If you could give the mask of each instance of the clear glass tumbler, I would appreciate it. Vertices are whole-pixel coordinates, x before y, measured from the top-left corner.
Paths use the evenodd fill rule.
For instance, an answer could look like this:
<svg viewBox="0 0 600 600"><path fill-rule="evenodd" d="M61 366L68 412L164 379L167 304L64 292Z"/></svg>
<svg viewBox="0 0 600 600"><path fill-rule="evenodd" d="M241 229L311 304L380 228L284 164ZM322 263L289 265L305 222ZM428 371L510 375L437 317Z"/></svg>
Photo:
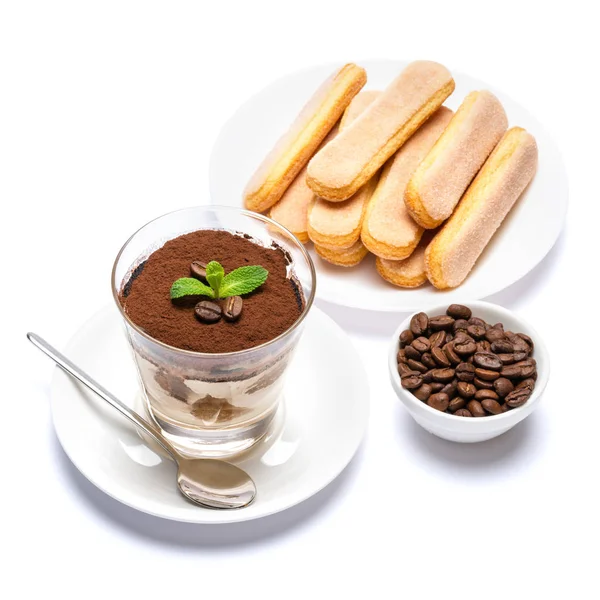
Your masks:
<svg viewBox="0 0 600 600"><path fill-rule="evenodd" d="M137 367L145 403L150 415L168 438L184 453L194 456L226 457L249 448L267 432L279 405L282 394L285 373L302 332L304 320L312 305L315 293L315 270L311 258L302 244L292 233L270 219L256 213L234 208L213 206L188 208L164 215L143 226L123 246L115 261L112 274L113 296L125 323L125 327ZM304 308L298 319L288 330L269 342L243 351L215 354L195 352L170 346L151 337L128 318L119 300L119 293L137 267L168 240L201 229L222 230L249 235L257 243L268 247L274 242L288 253L288 274L304 297Z"/></svg>

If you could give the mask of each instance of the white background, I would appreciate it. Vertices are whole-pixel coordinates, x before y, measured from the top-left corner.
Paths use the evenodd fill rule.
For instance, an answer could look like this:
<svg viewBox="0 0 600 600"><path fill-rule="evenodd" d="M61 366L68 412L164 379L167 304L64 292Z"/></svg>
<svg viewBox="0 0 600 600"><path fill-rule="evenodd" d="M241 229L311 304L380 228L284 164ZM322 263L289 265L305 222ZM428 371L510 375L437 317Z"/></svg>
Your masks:
<svg viewBox="0 0 600 600"><path fill-rule="evenodd" d="M591 2L426 2L233 2L105 2L0 2L0 163L2 408L1 543L4 553L0 592L6 598L166 597L219 598L453 598L598 597L599 472L598 321L597 297L599 196L598 33ZM114 255L130 233L151 218L176 208L208 202L208 156L220 127L239 104L281 74L318 62L359 60L363 57L432 59L493 83L537 115L562 148L569 175L571 202L567 226L555 248L534 273L491 299L518 311L543 333L553 360L551 380L541 408L522 425L499 439L474 446L453 445L431 437L414 425L393 394L386 375L386 345L401 317L323 307L351 334L370 375L372 416L364 444L347 471L321 494L286 513L244 525L203 527L172 523L134 512L100 493L75 471L57 443L48 406L49 361L26 343L25 331L35 330L60 348L90 315L110 302L109 275Z"/></svg>

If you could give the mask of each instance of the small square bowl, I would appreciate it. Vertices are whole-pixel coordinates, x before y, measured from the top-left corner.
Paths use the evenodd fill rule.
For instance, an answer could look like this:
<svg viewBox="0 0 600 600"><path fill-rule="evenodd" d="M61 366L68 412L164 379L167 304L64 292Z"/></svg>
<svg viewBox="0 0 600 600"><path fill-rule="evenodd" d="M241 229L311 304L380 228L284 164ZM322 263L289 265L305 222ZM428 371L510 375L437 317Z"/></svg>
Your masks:
<svg viewBox="0 0 600 600"><path fill-rule="evenodd" d="M409 327L412 314L397 329L390 345L388 361L392 385L397 395L416 422L429 432L441 438L456 442L469 443L489 440L504 433L526 418L537 407L548 382L550 370L550 362L547 350L540 336L531 325L513 312L495 304L478 301L471 301L462 303L471 309L474 317L479 317L492 324L502 322L506 330L528 334L534 342L534 350L532 356L536 360L538 376L532 395L522 406L497 415L475 418L465 418L442 412L432 408L418 399L410 392L402 387L397 368L397 353L399 349L399 337L401 332ZM448 304L442 304L423 311L430 316L445 314Z"/></svg>

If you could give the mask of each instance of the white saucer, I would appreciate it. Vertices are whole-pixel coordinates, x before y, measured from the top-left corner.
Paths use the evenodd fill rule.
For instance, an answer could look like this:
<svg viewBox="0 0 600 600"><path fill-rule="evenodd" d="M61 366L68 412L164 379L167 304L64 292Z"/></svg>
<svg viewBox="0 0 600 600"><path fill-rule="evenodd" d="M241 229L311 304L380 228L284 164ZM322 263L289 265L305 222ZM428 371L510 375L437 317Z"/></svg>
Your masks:
<svg viewBox="0 0 600 600"><path fill-rule="evenodd" d="M201 508L186 501L176 489L174 464L144 444L136 430L114 410L57 368L51 386L51 405L57 436L67 455L84 476L104 492L127 505L153 515L180 521L198 523L219 523L243 521L261 517L286 509L314 495L334 479L352 459L363 437L367 425L369 408L367 377L359 357L350 340L337 324L322 312L313 306L286 381L284 409L271 435L237 463L249 472L257 484L258 493L255 502L247 508L233 511L218 511ZM138 387L135 369L119 316L115 308L108 307L91 318L70 341L64 353L129 406L137 407Z"/></svg>
<svg viewBox="0 0 600 600"><path fill-rule="evenodd" d="M438 292L429 284L413 290L400 289L386 282L376 273L373 257L369 257L357 268L347 269L330 265L311 252L317 266L318 278L317 296L329 302L350 307L384 311L405 311L422 310L428 306L461 298L481 299L504 289L525 275L541 261L557 240L565 219L568 197L568 187L564 165L557 147L541 125L529 112L501 91L482 81L451 69L457 88L445 104L455 110L469 91L480 89L490 89L503 103L511 126L518 125L527 129L536 137L539 149L539 166L535 179L498 231L473 271L462 286L453 291ZM210 164L211 202L219 205L242 206L242 192L249 178L276 141L289 126L304 104L318 86L338 65L329 64L310 68L290 74L274 82L243 104L221 130L213 148ZM367 69L368 81L364 89L383 89L408 63L404 61L378 60L359 60L355 62Z"/></svg>

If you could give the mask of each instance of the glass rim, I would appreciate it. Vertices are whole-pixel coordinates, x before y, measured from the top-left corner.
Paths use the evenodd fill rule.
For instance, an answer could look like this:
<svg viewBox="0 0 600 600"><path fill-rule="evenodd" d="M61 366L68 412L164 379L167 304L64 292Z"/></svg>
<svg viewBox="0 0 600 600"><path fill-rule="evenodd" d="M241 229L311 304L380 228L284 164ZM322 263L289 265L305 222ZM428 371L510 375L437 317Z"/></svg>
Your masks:
<svg viewBox="0 0 600 600"><path fill-rule="evenodd" d="M188 356L207 358L232 357L238 355L242 355L265 348L289 335L303 322L314 302L317 282L315 266L311 257L304 245L290 230L270 218L258 213L241 208L217 205L210 205L204 206L200 205L178 209L161 215L147 222L136 230L121 247L114 261L111 273L111 285L113 298L122 317L129 326L146 339L169 350L182 353ZM119 261L123 253L134 237L150 224L170 215L190 210L214 211L216 210L233 212L262 222L272 226L288 235L300 250L309 267L312 285L310 294L301 313L291 326L273 339L256 346L242 350L222 353L210 353L187 350L170 345L151 336L131 320L124 310L119 300L119 293L116 282L116 272Z"/></svg>

